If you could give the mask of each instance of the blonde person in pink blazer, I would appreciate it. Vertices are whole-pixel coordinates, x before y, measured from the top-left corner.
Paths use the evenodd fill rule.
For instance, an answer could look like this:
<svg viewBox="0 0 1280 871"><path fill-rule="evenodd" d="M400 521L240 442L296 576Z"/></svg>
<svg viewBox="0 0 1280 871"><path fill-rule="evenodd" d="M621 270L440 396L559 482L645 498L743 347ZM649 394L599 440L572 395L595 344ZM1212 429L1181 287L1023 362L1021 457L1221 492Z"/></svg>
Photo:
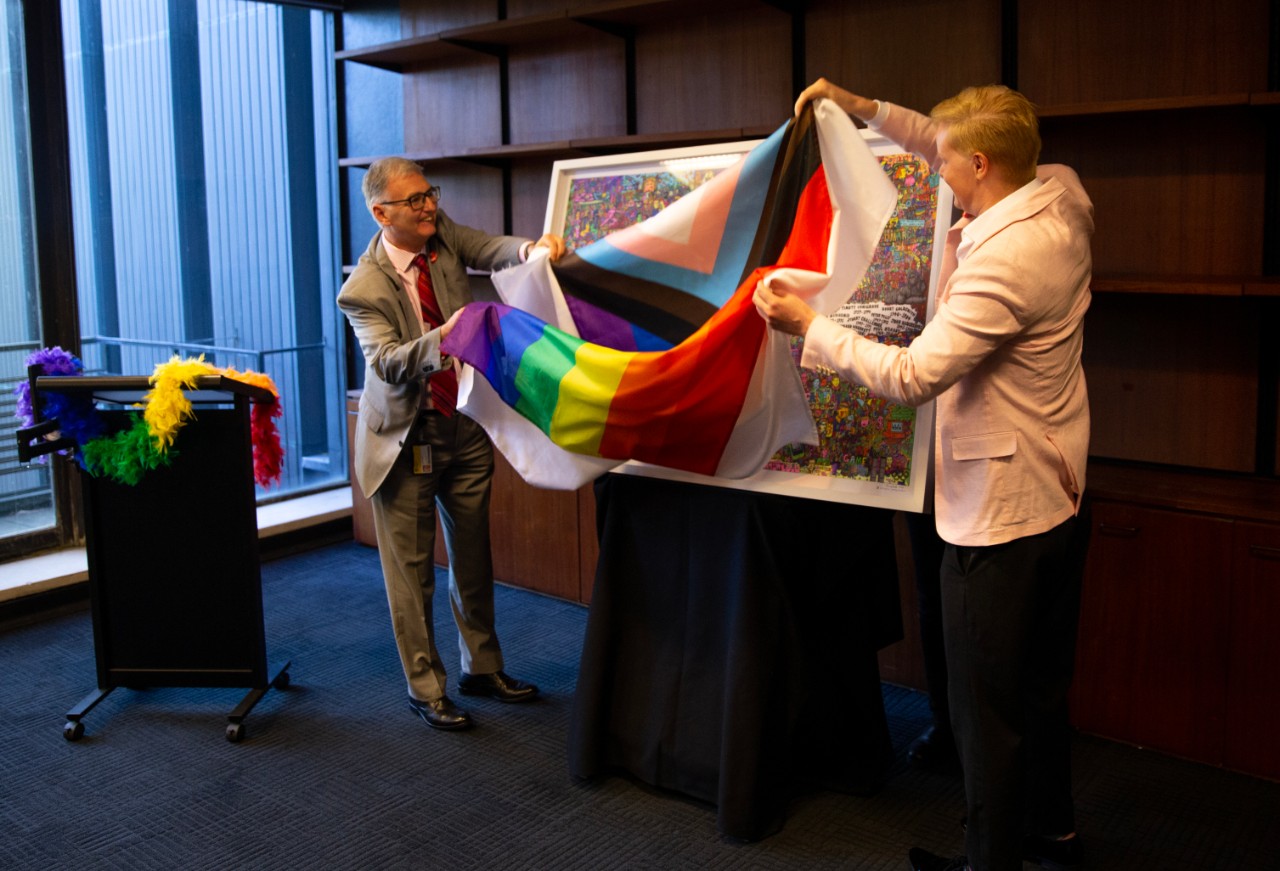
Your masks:
<svg viewBox="0 0 1280 871"><path fill-rule="evenodd" d="M1090 303L1092 204L1071 168L1038 164L1040 141L1034 107L1020 94L1002 86L969 88L936 106L928 117L895 105L861 97L820 78L800 95L795 108L824 97L930 163L950 188L963 215L949 231L934 317L909 347L886 346L837 325L777 284L760 283L755 305L772 328L805 337L802 366L829 369L909 406L936 399L935 514L938 533L947 544L941 570L944 631L951 715L964 772L967 804L966 855L947 859L914 847L908 857L916 871L1020 871L1023 858L1049 867L1070 868L1081 858L1070 792L1070 737L1066 699L1071 677L1089 520L1082 514L1090 420L1081 356L1084 315Z"/></svg>

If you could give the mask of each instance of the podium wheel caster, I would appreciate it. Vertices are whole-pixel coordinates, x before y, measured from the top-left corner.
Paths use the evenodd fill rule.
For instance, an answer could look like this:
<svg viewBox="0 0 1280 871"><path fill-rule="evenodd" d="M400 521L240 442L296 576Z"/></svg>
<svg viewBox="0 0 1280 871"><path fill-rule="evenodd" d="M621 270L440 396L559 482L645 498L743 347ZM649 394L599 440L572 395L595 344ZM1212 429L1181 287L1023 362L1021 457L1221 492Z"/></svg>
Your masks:
<svg viewBox="0 0 1280 871"><path fill-rule="evenodd" d="M280 672L272 682L273 687L278 690L282 690L287 689L290 685L290 677L288 672Z"/></svg>
<svg viewBox="0 0 1280 871"><path fill-rule="evenodd" d="M64 726L64 738L68 741L72 742L77 741L84 735L84 727L82 723L78 721L67 721Z"/></svg>
<svg viewBox="0 0 1280 871"><path fill-rule="evenodd" d="M227 726L226 731L226 739L232 743L237 743L241 741L244 736L244 726L240 723L234 723Z"/></svg>

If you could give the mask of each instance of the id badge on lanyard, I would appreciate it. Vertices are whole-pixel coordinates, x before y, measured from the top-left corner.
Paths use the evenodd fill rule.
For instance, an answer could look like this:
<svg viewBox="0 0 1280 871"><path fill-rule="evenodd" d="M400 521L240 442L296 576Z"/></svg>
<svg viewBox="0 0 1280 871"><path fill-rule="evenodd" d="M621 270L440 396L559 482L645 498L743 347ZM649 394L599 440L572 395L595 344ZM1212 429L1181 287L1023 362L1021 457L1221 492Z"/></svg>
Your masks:
<svg viewBox="0 0 1280 871"><path fill-rule="evenodd" d="M429 474L432 472L432 463L431 446L428 444L412 445L413 453L413 472L418 475Z"/></svg>
<svg viewBox="0 0 1280 871"><path fill-rule="evenodd" d="M431 445L426 442L425 426L415 427L415 441L412 446L413 473L417 475L431 474L432 470L432 452Z"/></svg>

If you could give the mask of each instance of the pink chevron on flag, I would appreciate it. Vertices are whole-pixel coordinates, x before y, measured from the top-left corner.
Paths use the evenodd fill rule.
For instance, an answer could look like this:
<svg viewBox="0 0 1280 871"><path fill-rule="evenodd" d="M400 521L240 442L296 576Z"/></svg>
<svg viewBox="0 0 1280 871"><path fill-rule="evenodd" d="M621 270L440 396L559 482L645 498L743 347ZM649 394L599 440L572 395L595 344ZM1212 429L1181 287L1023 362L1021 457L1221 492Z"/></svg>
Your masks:
<svg viewBox="0 0 1280 871"><path fill-rule="evenodd" d="M609 241L614 247L637 257L703 273L710 273L713 269L725 230L742 165L739 161L681 199L679 208L673 206L640 223L610 234Z"/></svg>

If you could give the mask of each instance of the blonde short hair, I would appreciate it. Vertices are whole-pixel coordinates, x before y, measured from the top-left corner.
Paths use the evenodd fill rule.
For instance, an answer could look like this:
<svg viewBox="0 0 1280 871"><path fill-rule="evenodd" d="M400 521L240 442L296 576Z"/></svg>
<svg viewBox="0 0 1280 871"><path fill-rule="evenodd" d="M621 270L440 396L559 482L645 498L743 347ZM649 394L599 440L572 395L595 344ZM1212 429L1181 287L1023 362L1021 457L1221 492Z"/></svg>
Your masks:
<svg viewBox="0 0 1280 871"><path fill-rule="evenodd" d="M946 128L948 145L967 156L981 151L993 162L1024 183L1034 178L1041 147L1037 116L1034 105L1021 93L1002 85L988 85L967 88L936 105L929 114L931 118Z"/></svg>

